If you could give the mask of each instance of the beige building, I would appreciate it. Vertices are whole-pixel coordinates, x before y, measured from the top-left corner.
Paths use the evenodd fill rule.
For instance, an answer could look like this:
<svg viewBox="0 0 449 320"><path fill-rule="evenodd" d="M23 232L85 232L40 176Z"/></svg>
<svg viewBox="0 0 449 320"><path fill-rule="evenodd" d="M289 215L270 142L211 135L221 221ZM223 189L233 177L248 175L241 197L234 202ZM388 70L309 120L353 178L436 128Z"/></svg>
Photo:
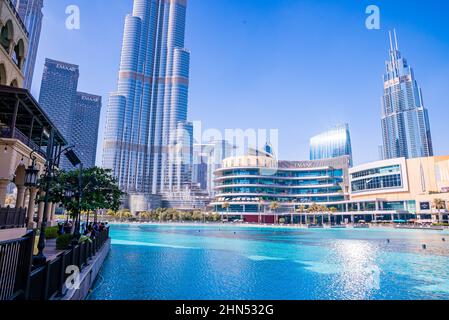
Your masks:
<svg viewBox="0 0 449 320"><path fill-rule="evenodd" d="M0 85L4 85L23 88L24 79L23 70L27 49L28 51L28 33L24 25L10 0L0 0Z"/></svg>
<svg viewBox="0 0 449 320"><path fill-rule="evenodd" d="M415 214L422 218L426 217L435 220L441 214L446 215L449 203L449 156L437 156L433 157L408 159L403 158L387 160L369 163L352 168L349 172L350 184L351 203L353 211L367 211L371 210L379 212L394 211L398 213L406 213ZM435 199L444 202L445 208L435 208Z"/></svg>
<svg viewBox="0 0 449 320"><path fill-rule="evenodd" d="M16 208L27 208L28 228L36 227L34 221L39 224L42 220L44 208L43 202L37 203L39 194L44 195L35 187L28 187L25 183L25 176L26 170L34 161L36 168L40 170L40 174L44 173L46 158L45 151L52 136L54 150L53 155L60 151L66 142L54 125L48 118L35 100L27 90L21 89L24 81L23 68L28 47L28 34L24 25L10 0L0 0L0 209L5 207ZM47 216L50 223L54 218L56 205L49 203ZM6 215L5 210L0 210L0 214Z"/></svg>

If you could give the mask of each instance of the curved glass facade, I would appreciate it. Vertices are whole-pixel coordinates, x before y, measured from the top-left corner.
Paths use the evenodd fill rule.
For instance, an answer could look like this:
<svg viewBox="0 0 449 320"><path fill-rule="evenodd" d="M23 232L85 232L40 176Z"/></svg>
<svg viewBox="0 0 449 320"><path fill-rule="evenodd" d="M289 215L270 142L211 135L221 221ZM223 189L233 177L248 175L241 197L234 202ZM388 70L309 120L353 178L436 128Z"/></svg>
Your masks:
<svg viewBox="0 0 449 320"><path fill-rule="evenodd" d="M266 157L252 156L254 157L236 157L234 162L225 161L225 167L216 171L215 187L216 195L214 203L215 210L219 212L227 211L244 213L265 211L271 203L276 202L280 205L279 211L289 211L300 206L308 207L314 204L319 204L343 210L343 202L348 199L348 195L345 191L347 182L345 178L349 167L349 157L343 157L320 161L291 162L287 161L267 163L271 168L264 166L252 166L252 163L262 163L261 159ZM222 207L226 203L230 204L229 208Z"/></svg>

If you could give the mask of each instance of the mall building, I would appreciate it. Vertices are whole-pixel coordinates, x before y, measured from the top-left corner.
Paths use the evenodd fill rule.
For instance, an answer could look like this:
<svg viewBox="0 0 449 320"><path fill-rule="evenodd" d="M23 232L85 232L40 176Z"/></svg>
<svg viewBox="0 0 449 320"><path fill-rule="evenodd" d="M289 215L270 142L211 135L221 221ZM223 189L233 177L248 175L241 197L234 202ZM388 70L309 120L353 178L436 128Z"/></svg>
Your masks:
<svg viewBox="0 0 449 320"><path fill-rule="evenodd" d="M407 221L411 219L434 221L447 219L446 204L449 204L449 156L408 159L403 158L374 162L350 168L350 160L348 156L312 161L279 161L269 154L227 158L223 162L223 167L215 172L216 195L211 205L215 211L230 219L241 219L247 222L273 223L281 218L287 223L325 222L338 223L364 221ZM443 203L443 207L434 207L436 199Z"/></svg>

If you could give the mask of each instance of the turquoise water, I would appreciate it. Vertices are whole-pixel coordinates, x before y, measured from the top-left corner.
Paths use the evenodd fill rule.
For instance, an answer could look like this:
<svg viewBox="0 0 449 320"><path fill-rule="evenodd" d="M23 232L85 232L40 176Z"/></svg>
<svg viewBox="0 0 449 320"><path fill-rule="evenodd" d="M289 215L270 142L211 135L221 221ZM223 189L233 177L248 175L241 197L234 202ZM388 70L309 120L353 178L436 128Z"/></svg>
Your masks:
<svg viewBox="0 0 449 320"><path fill-rule="evenodd" d="M176 300L205 299L228 300L255 299L259 300L274 299L291 300L334 299L449 299L449 233L438 231L425 231L382 229L356 230L352 229L315 230L218 226L167 226L145 225L115 225L111 227L112 248L89 299L152 300ZM422 247L423 243L427 245L426 251Z"/></svg>

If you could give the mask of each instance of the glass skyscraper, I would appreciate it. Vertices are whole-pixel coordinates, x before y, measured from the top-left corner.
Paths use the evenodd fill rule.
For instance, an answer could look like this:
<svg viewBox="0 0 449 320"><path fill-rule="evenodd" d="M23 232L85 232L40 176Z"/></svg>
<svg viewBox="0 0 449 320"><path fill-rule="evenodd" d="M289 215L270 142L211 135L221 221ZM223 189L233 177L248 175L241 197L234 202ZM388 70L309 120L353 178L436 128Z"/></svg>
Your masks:
<svg viewBox="0 0 449 320"><path fill-rule="evenodd" d="M411 158L433 156L433 151L428 112L424 106L421 89L415 79L414 71L408 63L399 50L396 31L393 36L390 31L390 60L386 62L386 72L384 76L384 92L382 110L383 153L384 159L398 158L402 157Z"/></svg>
<svg viewBox="0 0 449 320"><path fill-rule="evenodd" d="M73 121L72 109L75 104L79 77L79 66L63 62L50 59L46 59L43 74L40 91L39 102L43 109L65 138L69 140L71 133L71 125Z"/></svg>
<svg viewBox="0 0 449 320"><path fill-rule="evenodd" d="M77 92L79 74L79 66L55 60L46 59L42 80L39 99L40 104L52 122L53 122L70 145L75 145L75 151L86 169L95 165L96 152L101 103L101 97L85 93ZM73 168L66 158L62 156L60 166L61 169L69 170Z"/></svg>
<svg viewBox="0 0 449 320"><path fill-rule="evenodd" d="M158 194L177 191L181 184L187 183L186 176L191 181L191 173L185 172L186 168L183 161L191 161L192 156L177 152L180 148L184 151L186 142L194 140L178 134L180 130L186 133L191 132L191 124L187 124L187 110L189 79L189 66L190 54L184 47L186 15L186 0L135 0L132 14L126 17L117 92L111 94L108 107L103 156L103 166L112 169L118 179L121 189L129 193ZM188 148L192 153L192 146Z"/></svg>
<svg viewBox="0 0 449 320"><path fill-rule="evenodd" d="M100 96L90 94L81 92L77 92L76 100L73 112L72 136L71 139L72 144L75 145L75 151L83 164L85 168L91 167L95 166L96 160L96 154L98 138L98 133L102 101Z"/></svg>
<svg viewBox="0 0 449 320"><path fill-rule="evenodd" d="M16 8L18 13L26 27L29 34L29 43L27 55L23 69L24 79L24 88L30 90L31 88L34 72L37 54L42 26L43 12L42 14L43 0L12 0L12 2Z"/></svg>
<svg viewBox="0 0 449 320"><path fill-rule="evenodd" d="M329 159L344 156L349 156L350 162L350 166L352 166L352 149L349 125L344 123L343 125L339 125L332 129L311 138L310 143L310 160L314 160Z"/></svg>

